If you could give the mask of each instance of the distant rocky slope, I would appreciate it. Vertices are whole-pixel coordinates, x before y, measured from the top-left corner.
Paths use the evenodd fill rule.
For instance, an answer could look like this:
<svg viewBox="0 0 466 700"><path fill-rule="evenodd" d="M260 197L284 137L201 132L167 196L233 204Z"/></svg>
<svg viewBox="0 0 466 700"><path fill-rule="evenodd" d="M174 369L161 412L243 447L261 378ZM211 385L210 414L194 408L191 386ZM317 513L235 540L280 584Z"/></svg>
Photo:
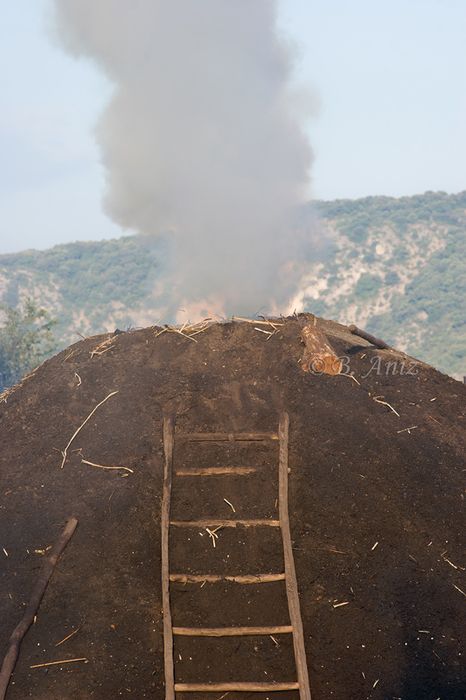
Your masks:
<svg viewBox="0 0 466 700"><path fill-rule="evenodd" d="M383 337L394 346L422 359L443 371L459 377L466 373L466 191L456 195L433 193L397 199L382 197L319 203L318 208L324 224L335 231L336 253L332 258L310 270L308 284L302 291L303 308L344 323L356 323Z"/></svg>
<svg viewBox="0 0 466 700"><path fill-rule="evenodd" d="M466 315L463 308L466 295L466 191L455 195L430 192L418 196L399 198L379 197L314 203L305 209L304 217L318 214L322 226L333 236L334 244L324 260L311 264L301 290L292 302L293 307L347 323L356 323L383 337L390 343L456 377L466 374ZM165 318L164 312L171 302L170 291L161 284L161 273L164 267L163 242L124 236L119 240L62 245L43 252L29 251L17 254L0 256L0 301L13 305L30 295L51 311L59 321L59 334L63 345L76 339L77 332L86 335L112 329L151 325Z"/></svg>

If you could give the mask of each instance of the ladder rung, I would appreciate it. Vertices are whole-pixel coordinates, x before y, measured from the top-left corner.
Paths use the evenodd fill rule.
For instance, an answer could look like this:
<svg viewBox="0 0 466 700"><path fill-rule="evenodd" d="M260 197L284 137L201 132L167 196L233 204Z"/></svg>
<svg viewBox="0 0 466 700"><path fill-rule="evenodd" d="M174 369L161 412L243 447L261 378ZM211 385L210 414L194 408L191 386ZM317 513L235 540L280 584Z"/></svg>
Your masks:
<svg viewBox="0 0 466 700"><path fill-rule="evenodd" d="M258 692L277 692L291 690L299 690L299 684L295 682L283 683L263 683L259 682L255 683L249 682L226 682L222 683L209 683L205 684L197 683L175 683L175 690L177 692Z"/></svg>
<svg viewBox="0 0 466 700"><path fill-rule="evenodd" d="M239 519L235 520L207 519L206 520L184 521L173 520L170 524L175 527L198 528L209 528L222 527L226 528L247 527L263 526L270 527L280 527L280 520L265 519L245 520Z"/></svg>
<svg viewBox="0 0 466 700"><path fill-rule="evenodd" d="M253 441L257 441L272 440L277 441L279 438L277 433L262 432L264 433L216 433L203 432L197 433L176 434L176 440L185 440L193 442L222 442L226 441L230 442Z"/></svg>
<svg viewBox="0 0 466 700"><path fill-rule="evenodd" d="M202 468L197 468L179 469L175 471L175 475L187 477L196 476L210 476L227 475L231 474L236 475L245 475L254 473L258 470L254 467L204 467Z"/></svg>
<svg viewBox="0 0 466 700"><path fill-rule="evenodd" d="M173 634L179 636L202 637L219 637L242 636L266 636L276 634L289 634L293 632L292 626L269 626L267 627L231 627L209 628L195 628L173 627Z"/></svg>
<svg viewBox="0 0 466 700"><path fill-rule="evenodd" d="M235 576L223 575L214 575L208 574L204 575L186 574L170 574L170 582L191 583L212 583L226 581L241 584L256 584L272 582L285 580L285 573L277 573L275 574L239 575Z"/></svg>

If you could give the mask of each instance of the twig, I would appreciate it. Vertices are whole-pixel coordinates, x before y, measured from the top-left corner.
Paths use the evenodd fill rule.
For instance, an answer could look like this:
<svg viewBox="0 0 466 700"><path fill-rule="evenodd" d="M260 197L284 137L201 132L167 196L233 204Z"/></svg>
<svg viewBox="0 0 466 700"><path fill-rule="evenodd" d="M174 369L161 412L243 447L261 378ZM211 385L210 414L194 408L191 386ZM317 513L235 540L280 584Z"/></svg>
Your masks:
<svg viewBox="0 0 466 700"><path fill-rule="evenodd" d="M135 471L125 466L107 466L91 462L87 460L83 459L81 459L81 463L94 467L106 470L123 470L133 474L134 472Z"/></svg>
<svg viewBox="0 0 466 700"><path fill-rule="evenodd" d="M460 588L455 584L453 584L454 588L460 592L463 596L466 596L466 593Z"/></svg>
<svg viewBox="0 0 466 700"><path fill-rule="evenodd" d="M233 512L234 513L236 513L236 509L235 508L231 502L225 498L223 498L224 502L229 505Z"/></svg>
<svg viewBox="0 0 466 700"><path fill-rule="evenodd" d="M268 341L279 332L279 329L274 327L272 323L271 325L274 329L272 333L272 331L268 331L257 327L253 327L255 331L260 332L267 335L266 343Z"/></svg>
<svg viewBox="0 0 466 700"><path fill-rule="evenodd" d="M66 356L63 361L65 362L67 361L79 351L76 349L73 350L71 350Z"/></svg>
<svg viewBox="0 0 466 700"><path fill-rule="evenodd" d="M55 647L57 647L64 643L74 636L75 634L79 632L82 627L82 625L81 625L78 627L65 637L57 643L56 642Z"/></svg>
<svg viewBox="0 0 466 700"><path fill-rule="evenodd" d="M324 551L329 551L327 552L343 555L347 555L348 553L344 551L336 549L337 548L327 547L322 547L321 549Z"/></svg>
<svg viewBox="0 0 466 700"><path fill-rule="evenodd" d="M208 528L206 528L206 530L208 534L212 541L213 546L215 549L216 545L216 539L218 539L218 536L215 531Z"/></svg>
<svg viewBox="0 0 466 700"><path fill-rule="evenodd" d="M377 396L379 397L373 397L373 400L380 404L386 405L386 406L390 408L390 410L394 413L399 417L400 417L400 414L387 402L383 400L382 401L383 397Z"/></svg>
<svg viewBox="0 0 466 700"><path fill-rule="evenodd" d="M42 569L39 575L31 597L22 619L14 630L10 638L7 650L0 672L0 700L4 700L13 670L14 670L19 653L21 643L24 637L35 618L41 601L56 565L61 555L76 529L78 521L75 517L71 517L68 521L60 536L52 548L48 556L43 560Z"/></svg>
<svg viewBox="0 0 466 700"><path fill-rule="evenodd" d="M452 562L452 561L445 556L446 552L446 551L441 554L442 559L455 569L464 571L466 569L465 568Z"/></svg>
<svg viewBox="0 0 466 700"><path fill-rule="evenodd" d="M160 330L156 333L154 337L156 338L163 334L164 333L168 331L168 329L169 328L165 327L164 328Z"/></svg>
<svg viewBox="0 0 466 700"><path fill-rule="evenodd" d="M97 345L95 349L90 352L91 359L96 355L101 355L109 350L114 347L113 342L115 337L112 335Z"/></svg>
<svg viewBox="0 0 466 700"><path fill-rule="evenodd" d="M199 334L203 332L209 328L212 324L209 322L201 328L190 333L190 336L193 336Z"/></svg>
<svg viewBox="0 0 466 700"><path fill-rule="evenodd" d="M206 530L209 536L212 540L213 547L215 548L216 546L216 540L218 540L218 535L216 534L218 530L222 529L222 525L218 525L215 529L206 528Z"/></svg>
<svg viewBox="0 0 466 700"><path fill-rule="evenodd" d="M191 341L196 343L198 342L197 340L186 333L179 329L173 329L173 332L175 332L181 335L186 338L191 340Z"/></svg>
<svg viewBox="0 0 466 700"><path fill-rule="evenodd" d="M273 323L269 320L265 320L261 321L256 319L250 319L242 317L234 316L232 318L233 321L245 322L250 324L263 325L273 325ZM276 323L274 322L276 327L281 327L285 324L281 323Z"/></svg>
<svg viewBox="0 0 466 700"><path fill-rule="evenodd" d="M83 662L88 663L88 659L85 657L80 657L82 658L65 659L37 664L30 666L30 669L34 669L46 667L55 665L59 665L78 662Z"/></svg>
<svg viewBox="0 0 466 700"><path fill-rule="evenodd" d="M98 404L94 408L84 421L78 428L72 436L62 453L63 460L62 458L61 468L63 468L67 458L68 450L74 440L81 430L86 424L97 410L101 406L109 399L113 396L119 392L117 391L112 392Z"/></svg>
<svg viewBox="0 0 466 700"><path fill-rule="evenodd" d="M80 376L76 371L74 375L78 381L77 387L81 386L82 382L82 380Z"/></svg>
<svg viewBox="0 0 466 700"><path fill-rule="evenodd" d="M7 388L9 389L5 389L1 394L0 392L0 403L7 403L8 397L13 393L12 388Z"/></svg>
<svg viewBox="0 0 466 700"><path fill-rule="evenodd" d="M24 386L25 383L35 376L36 372L40 366L34 368L30 373L23 377L21 381L15 385L6 389L0 393L0 403L7 403L8 398L12 395L19 389Z"/></svg>
<svg viewBox="0 0 466 700"><path fill-rule="evenodd" d="M347 377L351 379L360 386L361 385L360 383L353 374L340 373L338 376L345 377Z"/></svg>
<svg viewBox="0 0 466 700"><path fill-rule="evenodd" d="M181 327L166 325L155 334L155 338L167 332L179 334L188 339L194 342L198 342L193 336L203 332L215 322L212 318L207 318L199 322L200 323L191 324L187 320Z"/></svg>

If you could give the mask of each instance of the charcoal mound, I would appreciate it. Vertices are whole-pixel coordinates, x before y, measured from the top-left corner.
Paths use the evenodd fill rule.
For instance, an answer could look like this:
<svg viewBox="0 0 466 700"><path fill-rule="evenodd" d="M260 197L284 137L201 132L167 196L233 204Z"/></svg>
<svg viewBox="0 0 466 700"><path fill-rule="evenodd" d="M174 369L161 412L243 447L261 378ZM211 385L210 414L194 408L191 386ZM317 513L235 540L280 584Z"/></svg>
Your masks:
<svg viewBox="0 0 466 700"><path fill-rule="evenodd" d="M314 316L301 315L272 322L206 323L196 329L150 328L84 339L45 363L0 401L0 658L29 600L44 557L72 515L80 522L55 570L32 627L26 635L7 695L8 700L57 700L165 697L161 565L161 508L164 471L163 419L173 415L176 433L274 433L284 412L289 416L289 502L290 524L311 690L313 700L379 698L460 700L466 693L462 640L466 592L463 506L466 386L395 350L377 348L339 324L319 319L318 325L342 362L343 373L332 376L302 369L301 330ZM271 519L277 516L277 445L273 440L175 443L174 471L242 468L227 474L174 476L171 515L176 520L229 519ZM296 678L293 647L287 634L261 636L175 639L175 675L177 682L293 682ZM219 582L174 581L170 589L173 624L181 627L284 626L290 624L282 580L245 585L226 579ZM221 529L212 537L205 528L173 528L169 538L171 570L193 576L257 575L283 570L283 553L277 528L242 527ZM227 698L298 699L295 689L271 693L226 693ZM219 698L223 693L179 693L184 699ZM70 663L40 666L56 660Z"/></svg>

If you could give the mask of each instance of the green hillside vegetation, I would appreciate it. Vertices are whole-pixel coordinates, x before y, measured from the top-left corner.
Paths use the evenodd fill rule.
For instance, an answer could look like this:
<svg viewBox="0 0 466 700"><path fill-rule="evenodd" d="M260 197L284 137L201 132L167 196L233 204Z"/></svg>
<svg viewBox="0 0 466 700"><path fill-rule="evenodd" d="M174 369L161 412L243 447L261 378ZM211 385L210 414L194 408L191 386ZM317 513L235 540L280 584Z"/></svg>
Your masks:
<svg viewBox="0 0 466 700"><path fill-rule="evenodd" d="M56 246L43 252L31 251L10 255L0 256L0 269L13 274L3 303L15 303L18 298L18 291L31 272L39 283L43 282L48 283L50 279L60 282L60 292L66 303L77 305L85 305L91 296L96 307L107 304L109 299L129 305L140 301L148 275L157 264L155 257L141 239L134 237L124 237L116 240L93 242L80 242ZM19 270L25 270L20 274L14 274Z"/></svg>
<svg viewBox="0 0 466 700"><path fill-rule="evenodd" d="M124 237L119 239L95 242L80 242L57 246L45 251L27 251L17 254L0 256L0 275L5 277L5 289L1 301L11 307L17 306L26 293L34 297L41 306L51 309L58 319L57 333L61 340L75 339L77 333L95 333L103 330L112 309L117 309L119 321L123 328L132 325L132 309L140 304L149 291L150 280L158 273L158 263L154 245L139 237Z"/></svg>
<svg viewBox="0 0 466 700"><path fill-rule="evenodd" d="M382 337L391 344L457 377L466 374L466 324L464 306L466 295L466 192L450 195L440 192L429 192L422 195L399 198L381 197L313 203L304 208L300 218L314 220L317 213L321 226L331 232L334 244L326 257L317 262L309 261L309 273L303 283L298 308L346 323L355 323ZM167 249L164 240L127 236L117 240L60 245L45 251L28 251L17 254L0 256L0 302L14 308L28 297L57 319L56 336L61 347L77 339L77 333L87 335L108 330L149 325L167 318L168 309L175 303L163 279L163 272L166 267Z"/></svg>
<svg viewBox="0 0 466 700"><path fill-rule="evenodd" d="M0 393L6 388L16 383L27 373L33 369L56 350L53 332L54 321L46 310L38 308L32 300L27 300L18 308L3 307L4 320L0 330Z"/></svg>
<svg viewBox="0 0 466 700"><path fill-rule="evenodd" d="M466 297L466 191L455 195L429 192L423 195L402 198L374 197L353 201L320 202L318 206L322 219L336 228L340 235L341 252L352 251L351 265L354 270L361 269L362 273L350 292L334 302L327 302L325 292L319 298L319 313L349 322L363 315L366 327L395 345L447 372L461 376L466 373L466 315L464 305ZM340 255L333 264L336 278L332 287L338 287L338 281L346 267ZM384 245L388 239L395 243L381 255L377 255L377 245ZM382 302L388 306L381 314L375 307ZM345 310L349 305L353 310L349 316ZM307 299L306 305L312 308L312 301ZM362 305L366 306L364 315Z"/></svg>

